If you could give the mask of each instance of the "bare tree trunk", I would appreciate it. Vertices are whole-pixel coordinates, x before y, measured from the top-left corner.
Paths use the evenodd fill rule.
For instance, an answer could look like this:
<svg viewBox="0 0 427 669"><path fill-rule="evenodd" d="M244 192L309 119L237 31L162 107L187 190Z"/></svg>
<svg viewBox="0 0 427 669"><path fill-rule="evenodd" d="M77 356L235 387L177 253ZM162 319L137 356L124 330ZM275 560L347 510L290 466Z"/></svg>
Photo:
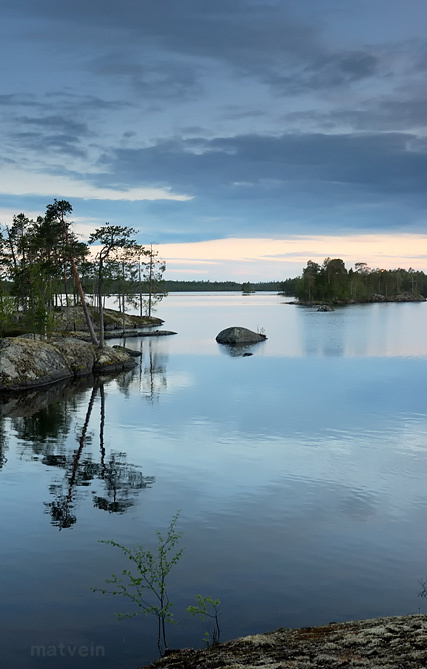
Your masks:
<svg viewBox="0 0 427 669"><path fill-rule="evenodd" d="M66 265L64 262L63 269L64 279L65 299L66 307L68 307L69 306L68 293L67 279L66 272Z"/></svg>
<svg viewBox="0 0 427 669"><path fill-rule="evenodd" d="M73 274L79 295L85 318L89 331L92 344L96 345L100 344L99 343L96 336L91 318L88 310L76 265L73 257L71 257L71 265ZM69 248L69 240L68 233L63 216L62 221L63 229L67 247Z"/></svg>
<svg viewBox="0 0 427 669"><path fill-rule="evenodd" d="M103 279L102 275L103 267L101 259L100 261L98 283L98 289L99 311L99 342L98 344L99 348L103 348L105 343L104 334L104 312L102 291L103 285Z"/></svg>
<svg viewBox="0 0 427 669"><path fill-rule="evenodd" d="M153 263L153 259L152 244L150 247L150 255L149 276L149 289L148 310L148 316L151 317L152 305L152 294L153 288L152 283Z"/></svg>

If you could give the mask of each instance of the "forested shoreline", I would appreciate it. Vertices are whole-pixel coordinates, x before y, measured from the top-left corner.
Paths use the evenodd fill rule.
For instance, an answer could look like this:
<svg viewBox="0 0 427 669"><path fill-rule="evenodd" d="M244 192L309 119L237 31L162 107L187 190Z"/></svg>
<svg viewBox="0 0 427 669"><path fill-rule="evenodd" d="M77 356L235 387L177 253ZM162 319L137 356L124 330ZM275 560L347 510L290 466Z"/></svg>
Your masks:
<svg viewBox="0 0 427 669"><path fill-rule="evenodd" d="M356 262L354 268L347 269L342 259L332 259L328 257L324 261L322 265L309 260L301 276L284 282L281 287L284 294L295 296L301 302L310 303L317 302L348 303L382 301L409 301L427 298L427 276L424 272L415 270L411 268L407 270L401 268L389 270L377 268L372 269L364 262Z"/></svg>
<svg viewBox="0 0 427 669"><path fill-rule="evenodd" d="M389 270L368 267L365 262L356 262L353 268L347 269L342 259L327 257L321 265L309 259L300 276L282 281L258 281L164 280L166 265L152 245L144 246L135 241L136 230L125 226L114 226L106 223L91 234L87 243L79 240L68 217L73 210L69 202L55 200L47 205L45 213L34 220L22 213L14 216L12 225L0 227L0 335L9 333L19 317L20 325L28 332L48 336L55 328L55 313L64 308L81 303L93 344L103 346L103 309L106 296L113 296L124 319L127 310L132 309L151 317L157 303L170 292L241 291L245 296L258 291L271 291L296 298L301 304L311 304L316 302L345 304L363 302L423 300L427 298L427 275L422 271L401 268ZM96 334L92 321L95 309L99 326ZM91 253L91 245L95 245L95 250Z"/></svg>

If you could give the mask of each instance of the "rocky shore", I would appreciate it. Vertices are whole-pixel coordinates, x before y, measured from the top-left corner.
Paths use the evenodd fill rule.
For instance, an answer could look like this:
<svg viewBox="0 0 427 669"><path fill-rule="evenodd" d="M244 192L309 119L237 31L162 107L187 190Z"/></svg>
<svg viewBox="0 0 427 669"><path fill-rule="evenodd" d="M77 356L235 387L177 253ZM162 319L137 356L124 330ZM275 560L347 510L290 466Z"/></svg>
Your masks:
<svg viewBox="0 0 427 669"><path fill-rule="evenodd" d="M55 333L46 341L31 334L19 334L19 336L7 336L0 339L0 391L17 391L46 386L64 380L93 374L110 373L132 368L137 364L133 355L121 347L113 347L105 346L101 349L90 343L82 308L77 306L59 309L55 314ZM175 332L154 329L164 323L160 318L131 315L123 315L111 309L105 309L105 338L171 335ZM22 314L17 313L15 327L19 330ZM96 311L91 316L96 317Z"/></svg>
<svg viewBox="0 0 427 669"><path fill-rule="evenodd" d="M88 375L94 373L104 373L133 368L136 364L134 359L123 350L106 346L100 349L89 343L77 339L61 337L49 339L49 342L22 337L0 339L0 391L12 391L29 389L44 386L70 378Z"/></svg>
<svg viewBox="0 0 427 669"><path fill-rule="evenodd" d="M395 303L418 302L425 302L427 299L422 295L405 292L390 296L385 296L381 294L373 294L367 295L362 299L356 300L352 298L310 301L299 299L286 303L307 306L318 306L330 304L341 306L359 304L384 303Z"/></svg>
<svg viewBox="0 0 427 669"><path fill-rule="evenodd" d="M255 669L386 669L427 669L427 615L411 615L331 624L322 626L298 629L280 629L270 633L250 635L220 644L204 650L183 649L172 653L150 665L150 669Z"/></svg>

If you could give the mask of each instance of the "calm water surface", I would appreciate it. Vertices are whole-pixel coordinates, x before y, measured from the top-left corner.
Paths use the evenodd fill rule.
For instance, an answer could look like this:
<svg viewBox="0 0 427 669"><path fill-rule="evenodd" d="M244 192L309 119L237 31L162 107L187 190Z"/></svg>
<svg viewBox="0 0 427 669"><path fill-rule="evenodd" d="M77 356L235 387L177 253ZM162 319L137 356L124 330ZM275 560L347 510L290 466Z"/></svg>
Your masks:
<svg viewBox="0 0 427 669"><path fill-rule="evenodd" d="M375 616L427 612L426 601L418 597L420 579L427 579L426 490L427 304L386 304L353 306L326 313L286 304L284 298L271 294L172 294L158 308L166 328L179 332L175 337L131 339L126 344L143 352L140 366L128 373L73 383L1 401L0 460L1 613L0 664L8 669L40 667L131 669L156 658L155 620L141 616L117 623L114 612L132 610L125 601L92 593L90 589L125 566L117 549L97 542L103 538L155 547L155 530L165 528L178 508L185 552L169 581L177 625L169 628L169 646L201 645L206 626L183 611L199 593L221 599L223 639L284 626L303 626ZM250 357L237 356L216 344L215 335L230 324L265 330L269 340L255 346ZM38 658L32 646L44 646L50 656ZM86 645L90 658L77 654Z"/></svg>

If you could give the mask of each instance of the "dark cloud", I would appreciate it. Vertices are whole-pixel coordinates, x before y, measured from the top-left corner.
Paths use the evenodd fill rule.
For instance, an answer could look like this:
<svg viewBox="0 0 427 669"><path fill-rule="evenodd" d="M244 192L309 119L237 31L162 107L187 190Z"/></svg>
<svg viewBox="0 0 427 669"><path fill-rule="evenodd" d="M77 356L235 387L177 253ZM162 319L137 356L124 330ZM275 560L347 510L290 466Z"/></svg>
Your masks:
<svg viewBox="0 0 427 669"><path fill-rule="evenodd" d="M66 133L70 136L84 136L88 134L87 124L68 118L56 115L52 116L38 117L20 117L16 120L21 124L34 126L39 128L43 131L57 132Z"/></svg>
<svg viewBox="0 0 427 669"><path fill-rule="evenodd" d="M40 102L33 97L21 94L2 94L0 97L0 106L7 107L12 107L14 108L22 106L27 107L31 107L40 106Z"/></svg>
<svg viewBox="0 0 427 669"><path fill-rule="evenodd" d="M195 194L216 189L228 189L231 198L242 187L248 186L246 197L257 197L266 192L271 197L279 196L292 184L332 185L338 191L341 186L356 186L368 192L384 193L423 193L425 173L427 169L425 148L417 137L402 133L329 135L317 134L292 134L277 136L248 135L235 137L160 141L152 146L140 149L118 149L103 157L101 162L112 176L104 178L123 179L123 183L138 183L145 182L185 190Z"/></svg>
<svg viewBox="0 0 427 669"><path fill-rule="evenodd" d="M320 112L315 109L285 114L281 117L287 126L303 128L309 125L314 125L326 131L341 129L348 126L354 130L369 131L406 131L414 129L424 129L426 120L427 96L422 89L415 91L413 99L398 99L390 96L383 99L372 99L361 104L359 109L337 109L325 112Z"/></svg>
<svg viewBox="0 0 427 669"><path fill-rule="evenodd" d="M69 135L61 133L45 134L38 132L21 132L15 133L15 137L19 142L20 146L44 157L50 153L57 154L62 154L75 157L85 158L87 154L85 150L79 146L74 135Z"/></svg>
<svg viewBox="0 0 427 669"><path fill-rule="evenodd" d="M93 72L96 76L102 76L118 82L130 85L136 93L146 98L174 99L193 99L201 95L203 88L200 82L202 75L195 64L178 63L170 60L166 62L159 62L155 59L151 64L140 54L113 51L102 55L94 60L87 63L86 68Z"/></svg>
<svg viewBox="0 0 427 669"><path fill-rule="evenodd" d="M114 219L120 224L129 215L131 224L139 220L149 221L154 239L203 239L229 235L322 232L329 230L420 229L423 217L426 146L417 136L425 122L423 75L425 48L421 43L421 31L405 9L387 13L390 0L373 0L355 6L330 0L306 0L302 3L275 0L160 0L75 0L71 3L54 0L3 0L3 61L11 64L3 69L1 141L6 160L18 161L47 175L55 174L102 188L168 187L174 193L195 196L190 202L93 203L93 215ZM90 214L92 205L86 200L84 210Z"/></svg>
<svg viewBox="0 0 427 669"><path fill-rule="evenodd" d="M265 81L272 86L276 93L283 95L298 95L304 93L339 88L377 75L385 76L389 73L382 70L379 57L369 52L356 51L317 54L309 64L290 69L285 67L282 72L273 67L264 76Z"/></svg>
<svg viewBox="0 0 427 669"><path fill-rule="evenodd" d="M69 117L57 115L35 117L21 116L15 119L15 128L26 128L22 130L14 130L12 137L21 150L25 149L40 155L40 161L42 165L45 158L49 153L60 154L82 158L86 157L86 151L81 144L81 140L88 136L89 132L86 124Z"/></svg>
<svg viewBox="0 0 427 669"><path fill-rule="evenodd" d="M249 118L258 118L266 116L266 111L258 109L251 110L237 109L233 107L229 107L231 108L225 110L222 117L229 119L235 119L239 120Z"/></svg>

